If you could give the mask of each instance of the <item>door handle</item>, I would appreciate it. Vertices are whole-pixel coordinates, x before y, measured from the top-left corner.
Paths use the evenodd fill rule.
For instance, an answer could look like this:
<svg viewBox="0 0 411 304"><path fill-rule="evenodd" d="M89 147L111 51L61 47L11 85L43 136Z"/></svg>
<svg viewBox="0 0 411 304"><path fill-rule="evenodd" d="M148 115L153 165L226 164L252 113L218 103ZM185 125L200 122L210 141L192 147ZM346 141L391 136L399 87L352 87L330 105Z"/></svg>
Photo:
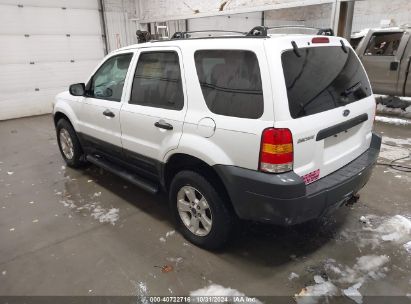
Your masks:
<svg viewBox="0 0 411 304"><path fill-rule="evenodd" d="M106 109L103 113L103 115L107 116L105 117L109 117L111 118L115 117L115 114L111 111L108 109Z"/></svg>
<svg viewBox="0 0 411 304"><path fill-rule="evenodd" d="M392 61L390 64L390 69L391 71L395 71L397 70L399 66L399 62L397 61Z"/></svg>
<svg viewBox="0 0 411 304"><path fill-rule="evenodd" d="M160 120L154 123L155 127L167 130L173 130L173 126L172 125L168 123L163 120Z"/></svg>

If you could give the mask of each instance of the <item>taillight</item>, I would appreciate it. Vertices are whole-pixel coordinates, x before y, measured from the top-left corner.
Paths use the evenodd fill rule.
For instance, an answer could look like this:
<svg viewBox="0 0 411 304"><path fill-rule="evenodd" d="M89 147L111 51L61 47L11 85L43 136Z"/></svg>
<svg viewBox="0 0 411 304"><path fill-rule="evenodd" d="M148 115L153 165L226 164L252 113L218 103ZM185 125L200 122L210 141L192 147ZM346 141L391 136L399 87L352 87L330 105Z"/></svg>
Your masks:
<svg viewBox="0 0 411 304"><path fill-rule="evenodd" d="M276 173L280 173L284 172L291 171L293 167L293 145L292 134L289 129L275 128L268 128L263 131L260 150L260 157L259 170L265 172Z"/></svg>

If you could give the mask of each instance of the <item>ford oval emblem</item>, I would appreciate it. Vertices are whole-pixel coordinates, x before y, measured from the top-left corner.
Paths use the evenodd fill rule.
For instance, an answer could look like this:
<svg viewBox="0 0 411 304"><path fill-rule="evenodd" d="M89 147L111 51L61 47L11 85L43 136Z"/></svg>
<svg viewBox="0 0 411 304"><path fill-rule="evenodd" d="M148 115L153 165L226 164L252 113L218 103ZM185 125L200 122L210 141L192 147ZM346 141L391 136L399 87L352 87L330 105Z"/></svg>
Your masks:
<svg viewBox="0 0 411 304"><path fill-rule="evenodd" d="M343 116L345 117L349 115L350 114L350 110L347 109L343 111Z"/></svg>

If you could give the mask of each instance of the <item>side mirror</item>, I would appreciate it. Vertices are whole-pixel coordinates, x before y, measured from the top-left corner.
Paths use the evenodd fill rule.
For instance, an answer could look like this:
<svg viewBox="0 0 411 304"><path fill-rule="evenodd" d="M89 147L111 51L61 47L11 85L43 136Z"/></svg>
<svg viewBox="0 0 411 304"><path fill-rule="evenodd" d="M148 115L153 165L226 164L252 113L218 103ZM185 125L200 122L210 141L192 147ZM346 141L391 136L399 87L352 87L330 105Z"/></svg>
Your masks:
<svg viewBox="0 0 411 304"><path fill-rule="evenodd" d="M84 96L85 94L86 89L85 88L85 84L83 83L76 83L78 84L74 84L70 85L69 90L70 94L74 96Z"/></svg>

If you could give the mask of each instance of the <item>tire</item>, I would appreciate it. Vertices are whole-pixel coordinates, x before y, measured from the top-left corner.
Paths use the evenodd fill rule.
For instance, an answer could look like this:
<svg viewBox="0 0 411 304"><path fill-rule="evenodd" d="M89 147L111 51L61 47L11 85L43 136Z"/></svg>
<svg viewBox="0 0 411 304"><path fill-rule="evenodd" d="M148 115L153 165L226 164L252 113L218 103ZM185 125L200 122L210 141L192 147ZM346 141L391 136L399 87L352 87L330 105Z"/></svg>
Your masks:
<svg viewBox="0 0 411 304"><path fill-rule="evenodd" d="M171 182L169 197L172 212L178 229L188 241L200 247L211 250L222 248L228 241L234 229L236 221L236 217L228 206L226 196L224 191L217 191L219 188L210 183L205 177L198 173L193 171L179 171ZM189 196L192 196L193 191L198 202L197 206L193 206L190 202ZM192 230L196 230L195 225L190 223L195 223L197 215L199 222L198 229L196 233L190 230L187 225L189 221ZM209 208L209 212L203 208L204 204L203 196ZM193 220L193 212L198 208L196 215ZM192 208L187 212L187 204ZM207 224L209 219L211 219L211 225ZM184 204L178 202L182 200ZM200 203L202 207L199 208Z"/></svg>
<svg viewBox="0 0 411 304"><path fill-rule="evenodd" d="M84 165L85 161L84 160L84 153L82 149L79 141L75 131L71 124L65 119L60 119L57 123L56 127L57 139L58 145L62 156L67 165L68 166L74 168L78 168ZM71 150L70 147L66 151L67 144L69 141L71 145ZM67 151L70 150L70 152Z"/></svg>

